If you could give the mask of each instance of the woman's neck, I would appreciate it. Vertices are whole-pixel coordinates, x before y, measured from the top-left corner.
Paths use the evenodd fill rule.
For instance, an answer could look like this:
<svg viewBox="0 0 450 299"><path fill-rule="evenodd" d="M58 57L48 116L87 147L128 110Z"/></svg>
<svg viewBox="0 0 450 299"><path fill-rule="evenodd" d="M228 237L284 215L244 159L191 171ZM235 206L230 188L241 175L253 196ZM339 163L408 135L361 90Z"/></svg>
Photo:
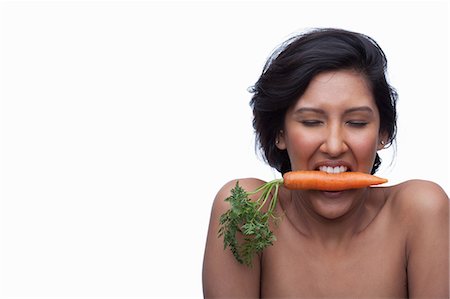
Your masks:
<svg viewBox="0 0 450 299"><path fill-rule="evenodd" d="M311 196L317 196L317 193L300 191L291 193L292 199L288 216L296 229L307 238L321 247L326 250L331 250L346 249L354 238L356 236L366 229L375 217L378 210L374 206L370 188L358 192L354 192L352 204L343 214L333 218L327 218L316 211L311 203L312 200L316 200Z"/></svg>

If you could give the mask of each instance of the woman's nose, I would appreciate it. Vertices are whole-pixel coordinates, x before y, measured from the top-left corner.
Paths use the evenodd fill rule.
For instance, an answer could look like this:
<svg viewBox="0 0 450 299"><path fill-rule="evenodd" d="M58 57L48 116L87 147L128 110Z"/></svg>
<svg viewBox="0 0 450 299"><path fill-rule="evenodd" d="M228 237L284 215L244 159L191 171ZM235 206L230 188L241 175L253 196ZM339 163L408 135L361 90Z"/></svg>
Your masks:
<svg viewBox="0 0 450 299"><path fill-rule="evenodd" d="M344 136L340 128L336 127L332 128L330 128L330 129L327 133L320 148L321 151L332 157L337 157L341 155L347 151L348 149Z"/></svg>

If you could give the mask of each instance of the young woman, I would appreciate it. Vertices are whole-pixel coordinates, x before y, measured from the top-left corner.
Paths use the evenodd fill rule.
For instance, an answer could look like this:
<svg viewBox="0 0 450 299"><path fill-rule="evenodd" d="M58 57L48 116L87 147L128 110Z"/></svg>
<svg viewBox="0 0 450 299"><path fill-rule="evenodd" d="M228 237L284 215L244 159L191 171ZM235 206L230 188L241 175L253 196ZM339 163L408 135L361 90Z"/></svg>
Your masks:
<svg viewBox="0 0 450 299"><path fill-rule="evenodd" d="M277 240L254 258L252 267L238 263L229 249L224 250L223 237L218 238L219 217L231 207L224 199L228 197L236 181L229 182L219 191L214 201L204 257L203 276L204 297L209 298L392 298L449 298L449 199L441 187L429 181L412 180L391 187L371 187L334 192L311 190L288 190L281 187L276 212L282 217L278 224L270 226ZM316 170L328 172L356 171L374 174L381 162L377 152L393 142L396 134L396 91L385 81L386 59L383 52L374 40L362 34L336 29L317 29L290 39L268 60L261 76L253 88L252 106L257 140L267 162L283 174L292 170ZM257 179L239 179L239 185L249 192L265 182Z"/></svg>

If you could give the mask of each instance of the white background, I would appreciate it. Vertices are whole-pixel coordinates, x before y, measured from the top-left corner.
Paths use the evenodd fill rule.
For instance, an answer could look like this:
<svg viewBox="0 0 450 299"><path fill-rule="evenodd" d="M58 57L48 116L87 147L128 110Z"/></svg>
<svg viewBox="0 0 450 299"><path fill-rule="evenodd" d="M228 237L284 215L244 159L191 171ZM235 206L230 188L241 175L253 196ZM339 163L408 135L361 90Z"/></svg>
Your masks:
<svg viewBox="0 0 450 299"><path fill-rule="evenodd" d="M294 33L313 27L338 27L368 34L378 41L388 56L390 82L399 90L399 128L397 153L391 166L391 149L381 152L385 162L380 175L389 178L391 184L414 178L436 181L449 193L449 7L446 1L307 2L301 1L178 2L128 1L3 1L0 5L0 57L1 177L0 194L1 272L0 297L5 298L201 298L201 266L211 203L218 189L230 179L251 176L268 180L278 176L256 156L247 88L256 82L266 59L274 48Z"/></svg>

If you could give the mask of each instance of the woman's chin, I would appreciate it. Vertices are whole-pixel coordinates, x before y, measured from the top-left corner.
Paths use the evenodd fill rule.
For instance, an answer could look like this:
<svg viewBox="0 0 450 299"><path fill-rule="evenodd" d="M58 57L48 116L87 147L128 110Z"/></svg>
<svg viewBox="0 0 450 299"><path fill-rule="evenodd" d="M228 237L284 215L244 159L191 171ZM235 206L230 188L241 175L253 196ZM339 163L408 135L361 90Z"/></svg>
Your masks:
<svg viewBox="0 0 450 299"><path fill-rule="evenodd" d="M330 191L318 191L318 196L316 196L312 203L312 205L316 213L323 217L327 219L332 220L342 217L350 211L354 205L355 196L349 196L348 191L328 192Z"/></svg>

